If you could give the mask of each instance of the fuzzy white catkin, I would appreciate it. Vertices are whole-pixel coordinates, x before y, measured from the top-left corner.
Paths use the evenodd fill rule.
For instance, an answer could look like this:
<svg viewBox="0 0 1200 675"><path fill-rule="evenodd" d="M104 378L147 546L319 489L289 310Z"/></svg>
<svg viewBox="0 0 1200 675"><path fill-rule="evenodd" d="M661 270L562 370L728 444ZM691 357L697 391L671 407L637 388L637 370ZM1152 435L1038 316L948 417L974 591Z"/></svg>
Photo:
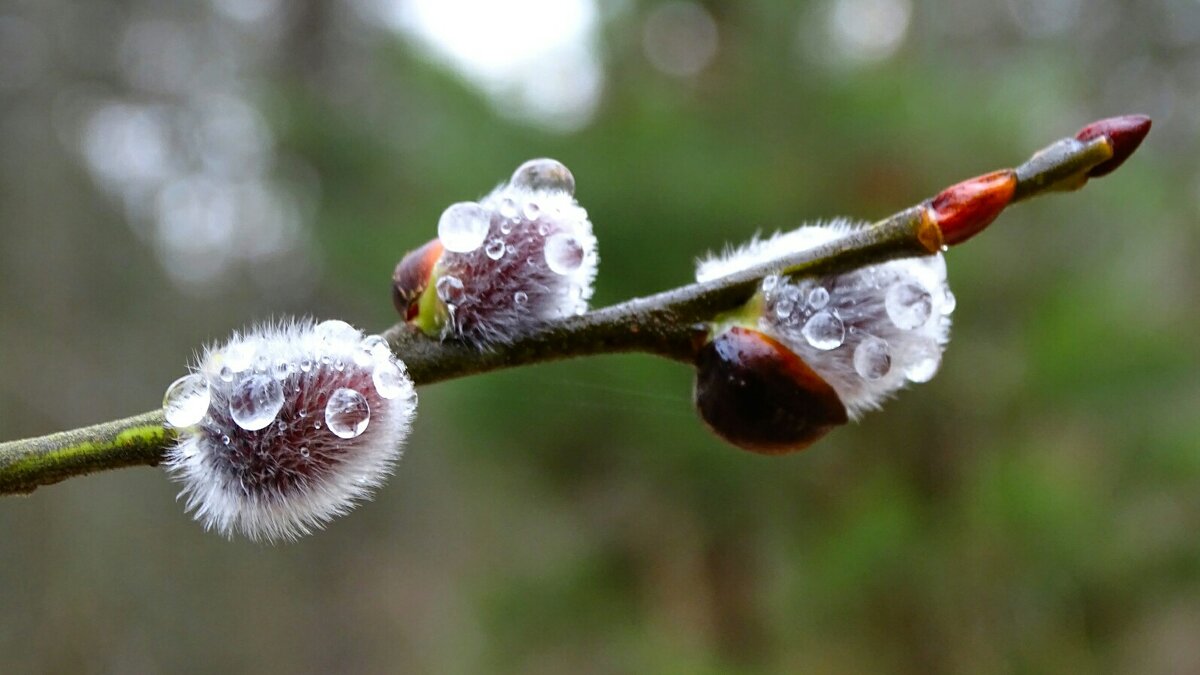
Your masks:
<svg viewBox="0 0 1200 675"><path fill-rule="evenodd" d="M583 313L591 297L598 264L597 241L586 211L573 198L574 180L567 168L555 160L543 159L523 163L508 182L500 185L477 203L451 206L466 219L454 229L485 233L482 237L466 236L467 246L447 247L439 263L438 296L447 309L448 320L443 330L443 337L455 336L483 347L505 343L547 321ZM447 228L438 227L444 244L447 238Z"/></svg>
<svg viewBox="0 0 1200 675"><path fill-rule="evenodd" d="M883 401L910 382L925 382L935 374L949 338L950 317L955 301L947 283L945 261L941 254L902 259L818 279L791 280L773 275L764 279L762 290L764 301L757 328L781 340L834 388L853 419L866 411L879 408ZM865 224L839 219L828 223L811 225L750 242L697 262L697 281L708 281L832 241Z"/></svg>
<svg viewBox="0 0 1200 675"><path fill-rule="evenodd" d="M189 376L180 379L200 393L190 401L209 399L206 411L186 402L180 414L177 397L169 389L164 405L168 421L189 422L188 415L204 417L178 428L178 440L167 454L165 468L181 485L187 508L205 527L229 536L237 531L254 540L290 540L312 532L371 496L391 472L410 429L417 401L413 383L379 336L366 336L342 321L316 323L307 319L280 321L234 335L224 345L208 347Z"/></svg>

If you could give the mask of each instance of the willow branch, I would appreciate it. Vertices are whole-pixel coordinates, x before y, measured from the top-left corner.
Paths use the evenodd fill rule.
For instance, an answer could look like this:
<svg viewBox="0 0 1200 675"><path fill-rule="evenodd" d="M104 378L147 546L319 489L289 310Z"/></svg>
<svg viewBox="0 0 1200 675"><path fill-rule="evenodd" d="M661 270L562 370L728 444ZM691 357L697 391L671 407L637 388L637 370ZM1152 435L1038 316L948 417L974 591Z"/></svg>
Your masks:
<svg viewBox="0 0 1200 675"><path fill-rule="evenodd" d="M1087 126L1074 137L1055 142L1017 168L993 172L951 186L934 197L821 247L793 253L740 272L707 282L691 284L547 324L504 345L483 351L459 341L434 339L402 322L384 332L397 358L405 363L415 383L421 385L522 365L607 353L642 352L690 364L706 333L708 324L721 314L742 306L754 295L763 277L774 274L802 277L833 275L899 258L933 254L979 233L1008 205L1054 191L1076 190L1092 178L1110 173L1130 155L1148 131L1151 121L1138 115L1106 119ZM0 443L0 494L21 494L68 478L98 471L141 465L157 466L175 437L158 410L137 416L36 438Z"/></svg>

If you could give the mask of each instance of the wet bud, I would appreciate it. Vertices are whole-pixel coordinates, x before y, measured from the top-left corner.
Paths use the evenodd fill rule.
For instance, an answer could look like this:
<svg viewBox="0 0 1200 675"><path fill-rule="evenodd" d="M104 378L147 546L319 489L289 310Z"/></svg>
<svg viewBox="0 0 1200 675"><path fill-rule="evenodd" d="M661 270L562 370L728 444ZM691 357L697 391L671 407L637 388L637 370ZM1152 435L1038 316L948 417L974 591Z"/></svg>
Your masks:
<svg viewBox="0 0 1200 675"><path fill-rule="evenodd" d="M836 426L847 423L847 411L832 387L792 351L775 339L757 330L732 326L701 348L696 362L697 370L694 393L694 401L700 416L715 433L737 447L764 454L781 454L805 448Z"/></svg>
<svg viewBox="0 0 1200 675"><path fill-rule="evenodd" d="M527 162L517 169L509 183L501 185L479 202L462 202L448 207L439 220L437 240L406 256L397 267L393 280L393 293L397 308L406 319L427 333L443 338L459 338L481 347L506 342L549 321L585 312L590 298L598 260L597 245L587 213L573 200L574 178L566 167L552 159L540 159Z"/></svg>
<svg viewBox="0 0 1200 675"><path fill-rule="evenodd" d="M931 215L941 232L943 243L949 246L957 245L982 231L1006 208L1014 196L1017 180L1015 171L1006 169L976 177L947 188L930 200L929 207Z"/></svg>
<svg viewBox="0 0 1200 675"><path fill-rule="evenodd" d="M1077 133L1075 138L1080 141L1087 141L1100 137L1105 138L1114 152L1110 159L1092 168L1088 173L1089 177L1100 177L1112 172L1124 163L1140 145L1151 128L1151 119L1144 115L1125 115L1097 121L1086 126Z"/></svg>
<svg viewBox="0 0 1200 675"><path fill-rule="evenodd" d="M184 485L181 494L197 520L229 537L236 531L256 540L292 539L311 532L370 496L390 472L410 429L416 406L416 393L402 363L395 360L382 336L365 336L345 322L300 320L260 327L207 350L191 373L172 384L163 400L166 422L177 429L179 439L167 453L166 470Z"/></svg>
<svg viewBox="0 0 1200 675"><path fill-rule="evenodd" d="M858 418L864 411L879 408L882 402L909 383L929 381L936 373L949 335L950 317L956 302L947 284L944 258L940 254L888 262L829 277L794 279L774 275L766 277L747 309L746 323L782 344L833 388L852 420ZM792 253L828 243L857 227L847 221L836 221L827 225L808 226L751 243L699 264L697 275L700 282L722 276Z"/></svg>

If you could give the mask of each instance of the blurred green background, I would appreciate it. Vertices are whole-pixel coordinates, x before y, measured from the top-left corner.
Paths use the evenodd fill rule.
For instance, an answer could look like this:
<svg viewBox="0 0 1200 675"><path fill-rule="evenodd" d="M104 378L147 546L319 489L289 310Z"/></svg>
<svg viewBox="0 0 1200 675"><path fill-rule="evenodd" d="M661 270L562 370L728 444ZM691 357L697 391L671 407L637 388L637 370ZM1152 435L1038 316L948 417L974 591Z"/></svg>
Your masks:
<svg viewBox="0 0 1200 675"><path fill-rule="evenodd" d="M496 673L1101 672L1175 673L1200 671L1200 274L1200 4L1192 0L875 0L654 2L402 0L210 0L203 2L7 0L0 15L0 439L47 433L153 409L196 348L258 319L303 312L380 330L394 321L387 284L396 259L432 236L444 205L484 194L527 157L554 156L572 168L601 242L600 306L688 282L695 255L754 234L837 214L877 219L969 176L1012 164L1097 117L1142 111L1156 120L1145 146L1122 170L1077 192L1008 211L988 232L948 257L959 309L940 376L797 456L765 459L721 445L693 416L687 369L641 356L606 357L523 369L422 388L419 419L398 472L375 501L300 543L270 547L220 539L187 518L161 470L141 468L88 477L0 501L0 671L5 673L348 672Z"/></svg>

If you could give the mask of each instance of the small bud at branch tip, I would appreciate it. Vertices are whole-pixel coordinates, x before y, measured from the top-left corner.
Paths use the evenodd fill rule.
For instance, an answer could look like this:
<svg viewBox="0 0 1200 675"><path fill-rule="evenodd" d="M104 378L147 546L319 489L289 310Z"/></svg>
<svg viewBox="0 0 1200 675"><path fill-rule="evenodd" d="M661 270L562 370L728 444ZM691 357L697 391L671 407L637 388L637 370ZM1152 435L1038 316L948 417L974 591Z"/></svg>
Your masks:
<svg viewBox="0 0 1200 675"><path fill-rule="evenodd" d="M1098 177L1106 175L1119 167L1139 146L1150 130L1153 121L1146 115L1125 115L1096 121L1082 128L1075 136L1077 140L1088 141L1102 136L1112 148L1113 154L1110 159L1092 168L1088 173L1088 177Z"/></svg>
<svg viewBox="0 0 1200 675"><path fill-rule="evenodd" d="M933 220L939 225L945 245L956 245L979 233L997 217L1012 200L1017 182L1015 171L1005 169L969 179L947 188L930 200L929 207Z"/></svg>

